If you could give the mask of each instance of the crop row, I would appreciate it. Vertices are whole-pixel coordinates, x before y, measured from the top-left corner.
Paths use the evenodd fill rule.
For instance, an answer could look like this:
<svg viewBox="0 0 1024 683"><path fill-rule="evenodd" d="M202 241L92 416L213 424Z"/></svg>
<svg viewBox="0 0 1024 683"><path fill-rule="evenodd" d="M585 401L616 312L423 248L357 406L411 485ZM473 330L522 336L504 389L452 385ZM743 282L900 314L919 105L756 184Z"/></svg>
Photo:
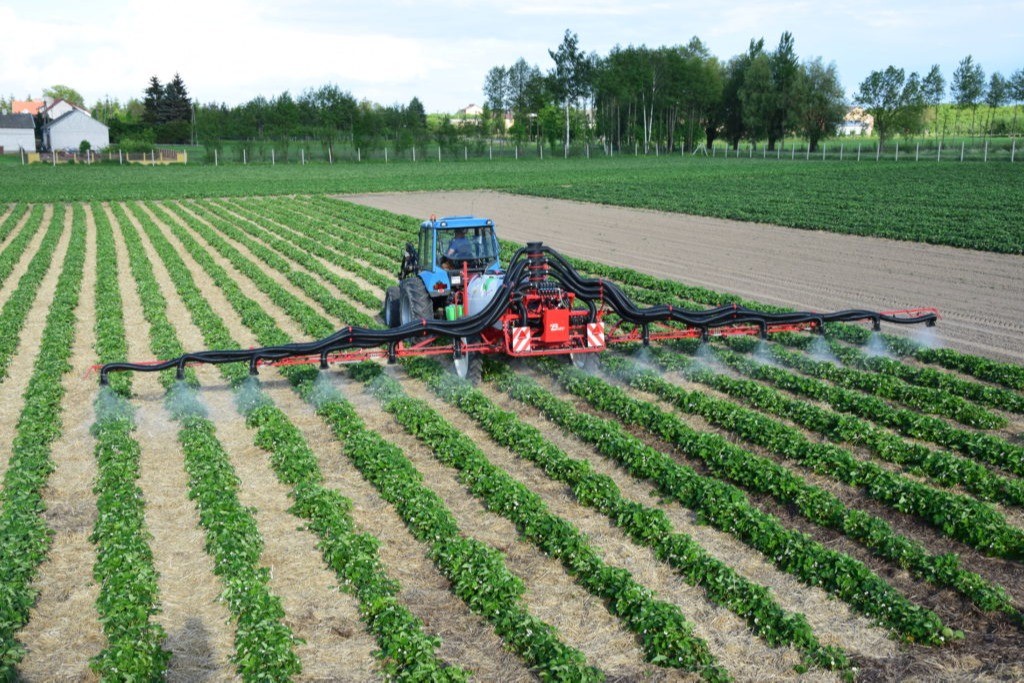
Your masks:
<svg viewBox="0 0 1024 683"><path fill-rule="evenodd" d="M1024 505L1024 483L1014 477L1001 475L968 458L944 451L932 450L922 444L907 441L886 430L854 416L835 412L797 398L793 398L774 388L749 379L736 378L714 371L684 354L658 348L652 350L652 359L663 369L680 371L689 379L722 392L760 410L792 421L810 431L821 434L833 442L863 446L883 460L894 463L945 487L962 487L983 500L1001 502L1013 505ZM738 362L745 359L733 358L728 351L715 351L724 357ZM688 344L688 351L693 352L697 345Z"/></svg>
<svg viewBox="0 0 1024 683"><path fill-rule="evenodd" d="M299 248L317 256L341 268L383 291L393 283L393 277L366 265L344 252L339 248L328 244L323 240L309 237L307 225L311 222L307 217L295 214L287 214L279 218L271 204L262 207L264 211L260 212L250 203L228 202L229 207L278 237L289 241ZM380 301L363 300L365 304L371 308L376 306ZM367 296L361 293L360 297Z"/></svg>
<svg viewBox="0 0 1024 683"><path fill-rule="evenodd" d="M861 562L845 554L828 549L808 536L787 528L776 518L757 509L738 488L714 478L706 477L628 433L619 422L580 412L568 401L559 399L527 377L510 373L498 378L498 385L515 399L538 409L549 419L624 467L634 476L654 484L660 494L696 512L700 520L730 534L761 553L781 570L791 574L809 586L818 586L842 599L856 611L873 618L903 639L932 644L940 644L955 636L954 632L943 625L936 615L914 604L892 588Z"/></svg>
<svg viewBox="0 0 1024 683"><path fill-rule="evenodd" d="M997 429L1007 426L1006 419L959 397L950 395L938 390L911 385L897 378L840 366L828 361L820 361L772 344L750 344L754 340L746 339L746 344L733 346L737 350L742 350L744 346L752 350L756 349L770 361L774 361L812 377L829 381L838 386L897 402L919 411L947 417L967 426L983 429Z"/></svg>
<svg viewBox="0 0 1024 683"><path fill-rule="evenodd" d="M109 387L102 388L95 402L95 421L91 430L95 439L94 454L97 461L98 474L93 490L96 495L97 517L90 540L97 546L93 574L99 589L96 606L108 645L90 662L92 667L105 681L121 677L152 681L164 674L172 653L162 647L166 634L162 626L151 619L160 611L158 579L145 520L145 502L139 485L141 449L133 434L136 428L133 410L127 400L131 393L131 374L121 373L112 376ZM127 348L116 252L112 229L104 211L98 204L92 204L92 211L96 225L95 346L99 363L125 361Z"/></svg>
<svg viewBox="0 0 1024 683"><path fill-rule="evenodd" d="M534 464L552 479L567 485L578 503L603 513L636 544L650 548L658 559L672 566L688 584L701 588L712 602L730 610L746 621L748 627L771 646L790 645L802 651L807 662L830 668L846 669L850 662L841 650L821 645L803 614L788 613L772 597L765 587L747 580L723 562L714 558L689 536L675 531L665 512L625 498L612 478L595 472L586 460L572 458L548 440L540 430L523 422L516 413L500 409L481 391L445 372L437 362L410 358L403 366L410 375L423 380L434 393L472 418L494 441Z"/></svg>
<svg viewBox="0 0 1024 683"><path fill-rule="evenodd" d="M184 452L190 498L195 501L201 525L205 529L206 549L214 561L214 570L224 584L223 599L236 624L234 662L242 679L251 680L261 677L284 678L299 672L301 665L294 651L297 639L283 622L284 612L279 599L268 588L269 572L259 564L263 543L251 511L243 506L238 499L238 478L193 387L175 378L171 370L161 374L161 382L167 391L165 402L167 410L179 424L178 439ZM174 358L183 352L175 330L166 318L166 303L143 249L140 237L130 226L125 215L118 217L128 249L144 314L151 327L150 348L157 358ZM145 212L137 211L135 216L152 241L157 228Z"/></svg>
<svg viewBox="0 0 1024 683"><path fill-rule="evenodd" d="M360 602L360 614L380 646L385 672L405 680L463 680L464 671L446 666L436 655L439 640L424 633L422 622L397 600L400 585L387 575L379 559L377 540L367 534L357 533L350 514L352 503L335 491L322 486L323 477L316 459L296 427L262 390L255 378L246 376L246 369L239 365L221 365L221 371L235 388L237 406L251 428L255 428L254 442L269 454L272 467L279 480L290 488L295 503L291 512L305 521L311 531L317 535L324 560L337 574L342 587L353 592ZM179 295L209 345L218 348L239 348L237 343L200 293L185 264L164 237L154 231L151 240L171 275ZM192 241L185 246L194 256L204 256L200 264L260 341L266 345L287 343L289 339L262 308L244 294L236 281ZM291 368L283 370L292 382L310 384L309 368Z"/></svg>
<svg viewBox="0 0 1024 683"><path fill-rule="evenodd" d="M25 272L20 278L16 287L0 309L0 382L8 376L9 366L20 341L20 334L26 318L31 310L39 286L48 269L63 231L62 219L58 214L63 212L63 207L56 212ZM12 261L23 253L31 236L41 227L43 215L41 210L32 216L20 235L9 245L4 254L10 253Z"/></svg>
<svg viewBox="0 0 1024 683"><path fill-rule="evenodd" d="M380 301L373 293L360 287L350 279L336 274L328 268L308 250L295 244L291 240L280 237L256 223L256 219L239 220L239 216L211 202L205 202L197 206L220 219L215 225L220 227L221 232L240 244L248 245L257 239L260 248L268 248L297 264L335 287L345 296L371 310L379 307ZM327 250L317 249L322 253ZM242 234L248 237L243 239Z"/></svg>
<svg viewBox="0 0 1024 683"><path fill-rule="evenodd" d="M977 548L988 554L1016 559L1024 556L1024 533L1008 524L1003 516L986 504L969 497L935 489L883 468L873 462L859 460L849 451L834 445L816 443L807 438L802 432L740 405L695 391L688 391L671 383L652 371L641 371L636 363L615 357L603 359L603 366L636 388L653 393L685 412L698 415L749 442L763 447L779 456L799 463L817 473L859 488L869 496L886 504L903 513L914 515L950 537ZM772 488L799 498L805 485L799 477L781 466L772 467L767 459L746 458L750 463L759 462L761 467L777 470L776 478L783 477L788 480L785 485L777 484ZM644 418L645 426L652 428L658 421L657 411ZM839 528L847 525L841 513L834 521ZM837 512L843 505L835 498L830 502Z"/></svg>
<svg viewBox="0 0 1024 683"><path fill-rule="evenodd" d="M288 374L307 400L311 401L345 447L345 452L386 500L394 504L415 537L432 547L431 557L440 570L452 581L454 591L472 609L490 621L507 644L548 677L566 675L587 680L601 677L598 672L585 664L582 654L562 643L550 626L530 615L521 604L521 588L515 589L517 580L509 574L500 553L471 539L466 539L447 523L451 515L437 496L418 483L418 476L399 451L365 428L350 407L332 387L303 379L304 373L295 371ZM230 245L218 242L224 256L268 296L289 302L299 323L318 329L329 327L329 323L280 287ZM180 240L204 268L212 262L199 244L189 238ZM392 635L404 658L412 654L397 638L401 631ZM499 597L499 607L492 613L488 605ZM443 670L455 676L459 670ZM435 528L429 524L432 520L441 525Z"/></svg>
<svg viewBox="0 0 1024 683"><path fill-rule="evenodd" d="M896 408L875 397L831 385L814 378L800 376L780 368L754 362L735 355L719 354L728 365L751 378L767 382L794 393L827 403L837 411L851 414L891 428L911 438L925 440L947 448L952 448L977 460L991 464L1018 475L1024 474L1024 447L1016 446L997 436L956 428L941 419L905 409Z"/></svg>
<svg viewBox="0 0 1024 683"><path fill-rule="evenodd" d="M825 349L840 362L848 366L901 379L909 384L935 389L949 395L958 396L989 407L1024 414L1024 395L1006 388L965 380L951 373L928 367L915 367L894 359L879 355L869 355L860 349L828 339ZM771 336L773 341L804 350L821 338L791 333L781 333Z"/></svg>
<svg viewBox="0 0 1024 683"><path fill-rule="evenodd" d="M41 227L44 211L44 207L37 205L29 212L28 208L18 218L12 213L0 228L0 244L6 239L18 224L25 213L29 213L23 228L3 249L0 253L0 287L6 281L20 259L26 248L28 243Z"/></svg>
<svg viewBox="0 0 1024 683"><path fill-rule="evenodd" d="M380 365L367 364L360 375L364 381L372 381L372 390L383 406L407 432L431 448L436 460L459 471L459 481L492 512L511 521L523 539L533 544L542 552L559 560L565 569L581 586L603 602L610 613L619 618L625 627L639 639L647 660L658 665L700 672L707 680L729 680L728 674L717 662L703 639L694 635L692 625L675 605L655 598L651 590L637 583L628 570L606 564L579 529L569 521L550 512L540 496L491 463L479 447L424 402L407 396L397 381L381 373Z"/></svg>
<svg viewBox="0 0 1024 683"><path fill-rule="evenodd" d="M85 259L86 234L83 209L76 206L73 216L70 242L43 331L40 345L24 397L24 403L16 425L10 456L0 495L0 577L4 577L0 589L0 679L14 679L14 668L24 655L24 649L15 636L27 621L37 593L32 584L38 568L48 553L52 542L52 533L43 516L45 510L44 491L55 464L51 456L53 445L62 434L61 405L65 390L63 378L72 368L69 361L75 336L75 313L78 303ZM52 259L33 260L24 278L35 282L32 295ZM58 226L57 235L64 223L59 214L53 223ZM3 335L13 334L18 330L0 327Z"/></svg>
<svg viewBox="0 0 1024 683"><path fill-rule="evenodd" d="M850 509L832 493L808 484L798 475L766 458L753 455L716 434L697 432L676 417L647 402L630 397L622 389L574 370L560 369L555 373L561 385L599 409L609 411L628 424L637 424L705 464L718 476L754 491L769 495L781 503L790 505L810 522L838 531L863 545L875 555L907 569L918 578L956 590L985 610L1000 610L1016 617L1016 610L1003 589L960 567L954 555L932 555L918 544L895 532L886 521L857 509ZM641 387L663 395L685 410L697 412L713 422L727 425L743 438L760 443L770 442L772 449L797 459L810 444L792 430L727 402L722 402L695 392L680 391L655 375L622 368L623 375L635 376ZM893 498L892 493L916 499L917 507L937 516L942 513L927 496L911 494L912 483L894 482L883 469L871 484L870 492L878 497ZM842 454L830 453L803 457L816 469L828 471L829 466L846 468L838 478L856 480L856 461L850 464ZM1004 522L1000 541L1015 540L1014 529L1007 529Z"/></svg>

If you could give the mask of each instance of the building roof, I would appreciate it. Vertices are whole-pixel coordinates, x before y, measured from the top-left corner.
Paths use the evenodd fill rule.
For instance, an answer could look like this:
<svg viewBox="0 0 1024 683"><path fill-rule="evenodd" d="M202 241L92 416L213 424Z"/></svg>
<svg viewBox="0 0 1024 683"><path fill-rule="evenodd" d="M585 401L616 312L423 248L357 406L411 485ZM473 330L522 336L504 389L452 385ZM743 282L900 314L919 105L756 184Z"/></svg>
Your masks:
<svg viewBox="0 0 1024 683"><path fill-rule="evenodd" d="M27 100L23 101L17 100L12 100L11 112L15 114L26 113L33 115L38 114L41 108L46 104L44 100Z"/></svg>
<svg viewBox="0 0 1024 683"><path fill-rule="evenodd" d="M18 113L16 114L0 114L0 129L25 129L34 130L34 121L32 115L25 113Z"/></svg>
<svg viewBox="0 0 1024 683"><path fill-rule="evenodd" d="M105 128L109 127L97 120L92 118L87 112L79 108L75 107L56 118L51 120L44 124L44 128L48 129L56 126L61 122L78 115L84 116L88 119Z"/></svg>

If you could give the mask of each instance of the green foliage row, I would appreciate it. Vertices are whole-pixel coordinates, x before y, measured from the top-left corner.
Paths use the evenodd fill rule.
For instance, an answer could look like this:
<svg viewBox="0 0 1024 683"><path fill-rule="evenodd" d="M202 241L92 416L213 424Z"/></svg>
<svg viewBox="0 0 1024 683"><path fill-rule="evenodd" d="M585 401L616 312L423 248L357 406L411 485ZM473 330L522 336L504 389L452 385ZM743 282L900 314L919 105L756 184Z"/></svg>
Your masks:
<svg viewBox="0 0 1024 683"><path fill-rule="evenodd" d="M0 498L0 614L0 679L9 680L15 678L15 668L26 652L15 636L27 621L37 595L33 582L38 568L48 554L52 541L52 533L43 516L46 509L44 493L49 477L56 466L51 456L52 448L63 432L61 403L65 393L63 378L72 368L69 361L75 336L75 312L78 304L85 257L85 227L84 214L79 206L74 213L71 238L42 336L39 350L24 397L24 403L17 422ZM26 277L38 271L45 273L51 265L51 259L34 260ZM60 215L53 222L59 235L64 223ZM0 326L5 336L19 328Z"/></svg>
<svg viewBox="0 0 1024 683"><path fill-rule="evenodd" d="M881 459L895 463L944 487L963 487L982 500L997 501L1013 505L1024 505L1024 483L1013 477L997 474L969 458L929 448L923 444L907 441L889 431L852 415L839 413L818 406L810 402L790 397L781 391L752 380L732 377L706 369L684 355L665 349L653 349L653 357L663 369L682 371L690 380L703 384L749 404L764 412L789 420L836 443L846 443L865 447ZM717 348L714 352L727 361L755 369L758 364Z"/></svg>
<svg viewBox="0 0 1024 683"><path fill-rule="evenodd" d="M200 523L205 530L206 549L214 561L215 571L224 584L223 598L235 622L235 650L231 658L243 680L288 678L302 670L295 650L297 640L283 620L285 615L279 599L269 591L269 569L260 565L263 542L252 513L238 499L239 480L194 389L165 372L161 379L167 389L165 404L172 417L179 423L178 439L183 448L190 498L196 502ZM175 332L166 317L166 300L153 295L160 293L151 266L142 250L141 239L127 221L120 221L126 239L144 314L151 327L151 351L159 358L176 358L183 350ZM159 230L144 211L134 210L134 215L159 252L163 246L165 255L168 244L160 239Z"/></svg>
<svg viewBox="0 0 1024 683"><path fill-rule="evenodd" d="M343 588L354 593L360 602L360 613L381 649L379 654L386 672L402 680L464 680L467 674L459 669L447 667L437 656L438 638L426 635L422 622L398 601L399 584L387 575L379 559L378 542L370 535L357 533L350 515L351 501L322 486L323 477L315 457L296 427L262 390L255 378L247 377L243 365L219 365L225 377L236 387L236 406L244 414L248 426L256 430L255 443L268 452L275 474L282 483L292 487L290 494L296 502L290 511L307 522L308 528L317 535L324 560L337 574ZM186 266L165 238L154 232L153 241L193 319L209 346L224 349L239 348L226 327L199 292ZM244 322L264 345L282 344L290 341L273 320L258 304L244 294L238 283L193 240L185 242L186 248L220 289ZM284 373L296 383L304 382L303 391L310 392L307 368L290 368Z"/></svg>
<svg viewBox="0 0 1024 683"><path fill-rule="evenodd" d="M650 548L658 558L671 566L690 584L702 588L711 601L732 611L745 620L749 628L771 646L789 645L803 652L807 663L833 669L846 669L851 665L847 657L840 649L821 645L803 614L789 613L779 605L764 586L747 580L726 564L710 555L695 541L685 534L673 531L671 522L663 511L625 498L611 477L594 472L587 460L573 458L546 439L541 431L522 421L516 413L500 409L481 391L445 372L438 363L422 359L409 359L403 365L411 376L424 380L433 392L468 415L498 443L534 464L548 476L568 486L578 503L603 513L635 543ZM501 366L504 373L513 372L506 366Z"/></svg>
<svg viewBox="0 0 1024 683"><path fill-rule="evenodd" d="M58 206L41 242L14 290L0 309L0 351L0 382L8 376L11 361L20 341L20 334L26 318L34 303L39 286L47 271L63 230L63 207ZM28 224L0 255L0 283L9 276L18 260L25 251L29 242L42 226L43 212L40 207L30 217Z"/></svg>
<svg viewBox="0 0 1024 683"><path fill-rule="evenodd" d="M63 166L57 167L0 165L0 201L104 200L429 190L484 189L774 224L800 228L917 241L1004 253L1024 253L1024 191L1019 164L923 164L887 162L823 162L814 164L666 157L656 159L625 157L594 159L503 160L440 164L426 160L416 163L362 164L149 168Z"/></svg>
<svg viewBox="0 0 1024 683"><path fill-rule="evenodd" d="M911 438L925 440L947 448L951 448L979 461L991 464L1018 475L1024 474L1024 449L994 435L957 428L938 418L910 410L893 407L878 398L828 384L815 378L800 376L781 368L755 363L729 356L724 359L733 367L749 377L770 383L782 389L829 404L838 412L849 413L891 428Z"/></svg>
<svg viewBox="0 0 1024 683"><path fill-rule="evenodd" d="M807 375L828 381L838 386L891 400L925 413L944 416L965 425L986 430L1004 428L1007 424L1006 418L992 413L957 396L952 396L940 391L910 385L896 378L839 366L831 362L815 360L802 354L794 353L776 345L763 345L761 349L766 350L770 359Z"/></svg>
<svg viewBox="0 0 1024 683"><path fill-rule="evenodd" d="M90 666L105 680L128 677L143 681L161 679L165 672L172 653L162 646L167 635L162 626L151 619L160 611L158 575L154 566L149 534L145 522L145 501L138 485L141 449L133 434L136 428L132 409L127 400L131 390L131 376L125 372L111 376L109 387L103 387L95 402L95 421L91 429L95 442L94 452L98 468L94 490L98 514L89 540L96 546L96 558L92 570L99 589L96 605L107 644L91 661ZM95 203L91 207L96 226L95 345L98 362L126 361L127 347L117 261L112 228L101 206Z"/></svg>
<svg viewBox="0 0 1024 683"><path fill-rule="evenodd" d="M226 201L222 203L263 229L249 234L265 235L264 240L296 258L301 254L304 260L311 254L333 264L375 286L382 290L393 284L393 278L363 264L339 250L328 245L323 241L306 237L296 222L307 222L298 217L279 216L272 211L269 204L262 205L263 213L256 212L251 204ZM380 300L370 292L360 287L350 279L340 277L329 271L330 281L344 293L371 309L379 306ZM288 220L288 227L283 227L282 220Z"/></svg>
<svg viewBox="0 0 1024 683"><path fill-rule="evenodd" d="M912 366L889 357L867 354L859 349L828 339L827 344L828 351L846 366L901 379L909 384L936 390L948 396L956 396L993 408L1024 414L1024 395L1008 389L965 380L953 374L928 367ZM789 333L771 335L771 339L787 346L807 350L816 338L811 336Z"/></svg>
<svg viewBox="0 0 1024 683"><path fill-rule="evenodd" d="M695 511L699 520L727 533L760 552L777 567L811 586L818 586L846 602L852 609L877 621L905 640L938 645L961 635L944 626L936 615L916 605L893 589L865 565L848 555L828 549L807 535L787 528L776 518L757 509L738 488L716 479L705 477L628 433L621 423L581 412L568 401L560 400L525 376L511 374L498 380L498 384L514 398L538 409L551 420L624 467L634 476L652 482L660 494ZM566 388L577 388L584 399L598 401L613 388L603 382L585 383L581 374L572 379L582 381ZM613 400L626 407L629 399L619 392Z"/></svg>
<svg viewBox="0 0 1024 683"><path fill-rule="evenodd" d="M587 665L583 654L562 642L554 628L530 614L522 600L525 587L521 579L510 572L500 551L463 535L450 511L439 496L422 483L422 476L400 450L366 427L351 405L336 392L323 398L316 409L343 445L345 454L386 501L392 505L414 537L429 547L430 557L441 572L451 582L453 591L472 611L488 621L509 648L521 656L545 680L597 681L605 678L600 671Z"/></svg>
<svg viewBox="0 0 1024 683"><path fill-rule="evenodd" d="M432 449L435 457L443 464L458 470L460 482L490 510L512 522L522 537L547 555L558 559L579 585L604 602L610 613L618 617L624 626L638 638L647 660L661 666L700 672L706 680L730 680L730 676L717 662L703 639L693 634L693 627L676 605L654 598L653 592L638 583L628 570L605 563L580 530L569 521L550 512L541 497L503 470L493 465L475 442L452 425L426 403L406 395L397 381L385 375L366 372L363 379L373 380L370 390L403 428Z"/></svg>

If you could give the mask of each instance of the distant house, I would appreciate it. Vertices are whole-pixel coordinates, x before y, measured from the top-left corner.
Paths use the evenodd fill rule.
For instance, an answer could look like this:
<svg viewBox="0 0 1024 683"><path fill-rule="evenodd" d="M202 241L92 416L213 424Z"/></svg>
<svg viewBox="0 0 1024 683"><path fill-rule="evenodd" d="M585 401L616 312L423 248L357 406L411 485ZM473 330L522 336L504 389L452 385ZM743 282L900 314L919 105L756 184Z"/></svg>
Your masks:
<svg viewBox="0 0 1024 683"><path fill-rule="evenodd" d="M846 136L855 135L872 135L874 121L872 115L867 113L861 107L854 107L848 111L838 129L837 134Z"/></svg>
<svg viewBox="0 0 1024 683"><path fill-rule="evenodd" d="M46 102L43 100L27 100L23 101L17 100L12 100L11 112L14 114L26 113L34 116L38 114L41 108L45 106Z"/></svg>
<svg viewBox="0 0 1024 683"><path fill-rule="evenodd" d="M25 113L0 115L0 151L10 154L17 153L22 149L29 152L36 152L35 128L33 115Z"/></svg>
<svg viewBox="0 0 1024 683"><path fill-rule="evenodd" d="M88 141L92 150L97 151L102 150L109 146L109 130L107 126L93 118L85 111L71 105L71 109L67 111L59 117L44 124L42 131L42 145L44 149L52 151L69 149L78 150L83 140Z"/></svg>
<svg viewBox="0 0 1024 683"><path fill-rule="evenodd" d="M77 110L91 116L89 111L72 103L60 98L55 99L49 98L44 98L45 102L44 106L40 108L38 113L47 119L54 120L73 110Z"/></svg>
<svg viewBox="0 0 1024 683"><path fill-rule="evenodd" d="M475 104L471 104L457 111L456 114L459 117L480 117L483 113L483 108L480 106Z"/></svg>

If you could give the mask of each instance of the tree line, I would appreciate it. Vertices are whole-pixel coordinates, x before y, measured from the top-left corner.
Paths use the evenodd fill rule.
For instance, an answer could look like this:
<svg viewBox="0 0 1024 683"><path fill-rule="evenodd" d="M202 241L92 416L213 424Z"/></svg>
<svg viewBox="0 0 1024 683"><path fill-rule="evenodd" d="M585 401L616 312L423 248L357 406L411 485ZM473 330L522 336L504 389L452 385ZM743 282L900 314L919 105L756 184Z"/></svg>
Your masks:
<svg viewBox="0 0 1024 683"><path fill-rule="evenodd" d="M510 66L494 66L487 72L483 88L488 110L499 129L508 121L513 122L506 133L519 140L542 134L567 146L573 139L596 139L612 150L657 144L668 150L691 150L723 138L735 149L743 141L772 150L787 136L804 138L813 152L821 140L834 135L850 109L834 63L826 64L821 57L803 60L797 56L793 34L784 32L774 50L766 47L764 39L751 40L747 51L722 62L695 36L686 45L652 48L645 46L617 46L604 56L581 51L578 36L567 29L559 48L548 51L554 65L546 73L521 58ZM923 77L893 66L872 72L860 85L852 100L873 117L876 135L883 141L895 135L948 134L952 109L954 130L960 131L961 116L970 113L970 131L978 131L978 113L984 104L981 130L987 133L993 129L995 110L1010 103L1016 104L1010 132L1016 133L1016 112L1024 97L1024 68L1007 78L996 72L987 81L983 70L970 55L960 62L948 88L937 64ZM556 110L564 111L564 126L555 126Z"/></svg>
<svg viewBox="0 0 1024 683"><path fill-rule="evenodd" d="M548 51L551 63L546 71L520 58L509 66L492 66L483 77L483 116L427 115L417 96L405 104L380 105L357 97L333 84L308 89L295 96L287 91L272 97L258 96L240 105L193 102L179 73L165 84L153 75L141 99L122 104L107 97L93 106L93 115L110 126L111 140L129 150L150 148L157 143L198 143L217 150L228 140L245 144L270 143L285 156L292 141L318 141L326 151L340 144L352 149L389 148L399 152L431 143L446 149L498 139L549 145L553 149L581 142L604 145L607 152L642 150L693 151L722 139L735 149L743 142L773 150L787 137L803 137L813 152L822 140L834 136L850 108L834 63L798 57L792 33L784 32L775 47L767 47L764 38L751 40L747 50L726 60L718 59L696 36L683 46L616 46L603 56L582 50L578 35L567 29L559 46ZM960 62L948 85L937 64L923 77L891 65L867 75L852 100L873 117L875 134L882 141L897 136L962 134L965 125L969 132L1016 134L1018 105L1024 101L1024 68L1005 78L997 72L988 77L969 55ZM997 108L1014 103L1012 123L995 119ZM54 85L54 93L81 99L75 90Z"/></svg>

